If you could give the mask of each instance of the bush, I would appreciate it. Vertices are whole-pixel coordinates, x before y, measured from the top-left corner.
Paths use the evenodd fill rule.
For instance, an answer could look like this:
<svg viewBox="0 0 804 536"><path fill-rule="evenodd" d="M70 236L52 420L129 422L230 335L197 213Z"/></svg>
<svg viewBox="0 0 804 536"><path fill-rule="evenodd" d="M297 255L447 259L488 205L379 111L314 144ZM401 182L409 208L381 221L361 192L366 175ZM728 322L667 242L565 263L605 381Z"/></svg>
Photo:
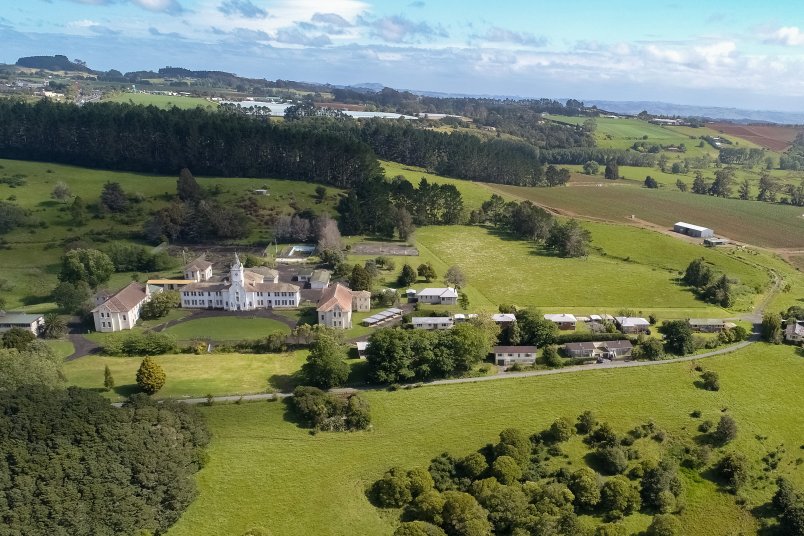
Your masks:
<svg viewBox="0 0 804 536"><path fill-rule="evenodd" d="M615 476L604 483L601 489L600 506L609 512L620 512L625 515L628 515L639 510L641 506L641 500L638 490L633 486L629 480L622 476Z"/></svg>
<svg viewBox="0 0 804 536"><path fill-rule="evenodd" d="M681 534L681 525L675 516L667 514L658 514L653 519L646 532L646 536L677 536Z"/></svg>
<svg viewBox="0 0 804 536"><path fill-rule="evenodd" d="M574 428L571 422L566 418L564 417L557 419L553 422L548 430L546 435L549 440L557 443L566 441L570 439L574 433Z"/></svg>
<svg viewBox="0 0 804 536"><path fill-rule="evenodd" d="M589 445L597 447L614 446L618 444L618 437L609 424L604 422L600 424L589 434L585 440Z"/></svg>
<svg viewBox="0 0 804 536"><path fill-rule="evenodd" d="M703 421L698 427L698 430L702 433L707 433L711 430L714 425L711 420L705 420L707 421Z"/></svg>
<svg viewBox="0 0 804 536"><path fill-rule="evenodd" d="M628 468L628 457L624 449L619 446L606 446L597 450L596 455L601 464L604 471L608 474L621 474Z"/></svg>
<svg viewBox="0 0 804 536"><path fill-rule="evenodd" d="M166 374L160 365L150 357L145 357L140 366L136 374L136 383L141 390L149 395L153 395L163 387L166 380Z"/></svg>
<svg viewBox="0 0 804 536"><path fill-rule="evenodd" d="M582 414L578 416L576 426L576 432L580 435L584 435L590 433L597 424L597 419L594 413L590 410L585 410Z"/></svg>
<svg viewBox="0 0 804 536"><path fill-rule="evenodd" d="M731 441L737 437L738 429L736 422L730 415L723 415L720 420L713 434L713 439L718 443L722 445Z"/></svg>
<svg viewBox="0 0 804 536"><path fill-rule="evenodd" d="M375 482L372 487L371 494L373 500L378 507L389 508L396 508L401 507L413 500L410 489L410 481L402 470L398 468L393 468L386 473L383 478Z"/></svg>
<svg viewBox="0 0 804 536"><path fill-rule="evenodd" d="M702 385L705 390L712 391L719 391L720 387L719 380L719 376L716 371L707 370L702 373L701 376Z"/></svg>
<svg viewBox="0 0 804 536"><path fill-rule="evenodd" d="M496 459L492 465L491 474L501 483L506 485L511 484L519 480L522 475L522 470L521 468L515 459L509 456L501 456Z"/></svg>
<svg viewBox="0 0 804 536"><path fill-rule="evenodd" d="M371 420L369 402L357 394L342 396L325 392L315 387L300 386L295 389L291 401L295 409L303 421L317 430L326 431L341 431L366 429L370 427Z"/></svg>
<svg viewBox="0 0 804 536"><path fill-rule="evenodd" d="M742 453L729 453L722 458L717 465L716 470L718 474L731 489L734 492L740 489L748 480L750 471L750 466L747 458Z"/></svg>

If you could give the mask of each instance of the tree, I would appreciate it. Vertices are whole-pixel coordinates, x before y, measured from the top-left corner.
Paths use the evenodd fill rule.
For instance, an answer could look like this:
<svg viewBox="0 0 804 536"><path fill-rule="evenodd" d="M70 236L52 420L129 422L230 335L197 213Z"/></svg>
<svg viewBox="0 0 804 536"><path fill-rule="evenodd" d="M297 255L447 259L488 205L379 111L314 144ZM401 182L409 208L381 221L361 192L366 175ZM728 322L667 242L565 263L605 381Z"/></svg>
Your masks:
<svg viewBox="0 0 804 536"><path fill-rule="evenodd" d="M305 379L309 384L325 389L343 385L348 378L350 369L346 361L347 355L345 346L333 337L325 335L318 338L312 345L306 362L302 367L302 373Z"/></svg>
<svg viewBox="0 0 804 536"><path fill-rule="evenodd" d="M652 361L660 359L665 356L663 344L659 339L651 338L647 338L636 346L632 352L633 359L646 359Z"/></svg>
<svg viewBox="0 0 804 536"><path fill-rule="evenodd" d="M141 307L141 317L146 320L153 320L161 318L167 315L172 308L176 308L180 305L180 300L178 292L172 291L165 291L154 295Z"/></svg>
<svg viewBox="0 0 804 536"><path fill-rule="evenodd" d="M474 497L466 493L457 491L444 491L443 496L445 501L442 513L443 521L443 526L450 536L491 536L492 527L488 520L487 514Z"/></svg>
<svg viewBox="0 0 804 536"><path fill-rule="evenodd" d="M67 325L65 321L55 313L49 313L44 316L42 334L45 338L52 339L58 339L65 335L67 331Z"/></svg>
<svg viewBox="0 0 804 536"><path fill-rule="evenodd" d="M681 533L681 525L675 516L668 514L657 514L653 519L646 532L646 536L679 536Z"/></svg>
<svg viewBox="0 0 804 536"><path fill-rule="evenodd" d="M721 445L728 443L737 437L738 429L736 422L730 415L722 415L716 428L712 435L714 440Z"/></svg>
<svg viewBox="0 0 804 536"><path fill-rule="evenodd" d="M505 485L512 484L519 480L522 475L522 469L515 459L509 456L500 456L492 463L491 473L499 482Z"/></svg>
<svg viewBox="0 0 804 536"><path fill-rule="evenodd" d="M607 512L620 512L624 515L629 515L637 511L641 508L641 500L638 490L631 483L628 479L622 476L615 476L604 483L601 489L601 499L600 504Z"/></svg>
<svg viewBox="0 0 804 536"><path fill-rule="evenodd" d="M644 504L655 508L659 507L661 503L660 496L662 492L669 491L676 497L680 496L682 492L682 484L678 474L678 468L670 459L663 459L657 463L655 462L643 462L643 468L644 474L642 478L642 485L641 494Z"/></svg>
<svg viewBox="0 0 804 536"><path fill-rule="evenodd" d="M731 168L726 168L715 171L715 179L709 188L709 194L714 196L727 198L731 196L731 189L734 178L734 170Z"/></svg>
<svg viewBox="0 0 804 536"><path fill-rule="evenodd" d="M470 305L470 301L468 295L464 292L460 292L459 296L458 303L462 310L466 310L468 309Z"/></svg>
<svg viewBox="0 0 804 536"><path fill-rule="evenodd" d="M589 434L597 424L597 419L594 413L590 410L587 410L578 416L576 426L576 432L581 435Z"/></svg>
<svg viewBox="0 0 804 536"><path fill-rule="evenodd" d="M662 153L659 157L657 163L660 170L663 173L667 171L666 166L667 168L668 158L666 154Z"/></svg>
<svg viewBox="0 0 804 536"><path fill-rule="evenodd" d="M469 478L473 480L477 479L487 471L488 465L485 457L478 452L473 452L462 459L459 463L460 471Z"/></svg>
<svg viewBox="0 0 804 536"><path fill-rule="evenodd" d="M744 179L740 184L738 191L738 197L742 200L749 200L751 192L750 189L750 184L748 179Z"/></svg>
<svg viewBox="0 0 804 536"><path fill-rule="evenodd" d="M529 310L518 311L517 321L520 327L522 339L522 343L542 347L550 345L556 342L558 335L558 328L555 323L544 318L538 311Z"/></svg>
<svg viewBox="0 0 804 536"><path fill-rule="evenodd" d="M784 477L780 477L776 479L777 490L772 499L772 503L777 512L781 513L791 508L803 498L795 488L790 480Z"/></svg>
<svg viewBox="0 0 804 536"><path fill-rule="evenodd" d="M703 258L698 258L690 262L685 271L682 281L686 284L694 287L700 289L707 287L712 282L713 276L711 269L706 265Z"/></svg>
<svg viewBox="0 0 804 536"><path fill-rule="evenodd" d="M719 391L720 387L719 381L719 377L716 371L708 370L701 374L702 385L705 390L712 391Z"/></svg>
<svg viewBox="0 0 804 536"><path fill-rule="evenodd" d="M412 497L410 489L410 481L406 473L400 468L392 468L379 480L372 486L372 496L377 505L384 508L398 508L403 506L411 501Z"/></svg>
<svg viewBox="0 0 804 536"><path fill-rule="evenodd" d="M687 184L681 179L679 177L676 182L676 186L680 192L687 192L688 188Z"/></svg>
<svg viewBox="0 0 804 536"><path fill-rule="evenodd" d="M316 237L319 256L324 260L323 256L324 252L336 252L340 256L342 248L341 235L336 221L327 215L323 215L316 218L314 222L314 230Z"/></svg>
<svg viewBox="0 0 804 536"><path fill-rule="evenodd" d="M644 185L645 187L651 189L658 189L659 185L655 178L650 177L652 176L648 176L645 178Z"/></svg>
<svg viewBox="0 0 804 536"><path fill-rule="evenodd" d="M597 457L607 474L621 474L627 469L628 463L628 456L622 447L617 445L618 446L605 446L600 448L596 453Z"/></svg>
<svg viewBox="0 0 804 536"><path fill-rule="evenodd" d="M596 175L599 171L599 164L595 161L587 161L583 166L583 172L588 175Z"/></svg>
<svg viewBox="0 0 804 536"><path fill-rule="evenodd" d="M111 182L109 181L105 183L101 193L100 199L102 206L111 212L123 212L128 206L128 199L120 184L117 182Z"/></svg>
<svg viewBox="0 0 804 536"><path fill-rule="evenodd" d="M703 288L702 296L707 302L716 304L726 308L733 306L734 297L731 282L725 274L704 289Z"/></svg>
<svg viewBox="0 0 804 536"><path fill-rule="evenodd" d="M423 521L416 520L418 521L404 522L394 532L393 536L446 536L446 533L439 527L433 524Z"/></svg>
<svg viewBox="0 0 804 536"><path fill-rule="evenodd" d="M322 203L325 199L326 201L327 194L327 190L324 186L318 185L315 189L315 194L316 202L318 203Z"/></svg>
<svg viewBox="0 0 804 536"><path fill-rule="evenodd" d="M418 276L424 278L427 283L428 283L437 278L437 274L434 268L430 262L424 264L420 264L417 270Z"/></svg>
<svg viewBox="0 0 804 536"><path fill-rule="evenodd" d="M619 169L618 165L616 161L612 159L607 162L605 168L604 175L605 179L610 180L615 180L619 179Z"/></svg>
<svg viewBox="0 0 804 536"><path fill-rule="evenodd" d="M107 391L111 391L114 388L115 384L111 371L108 365L106 365L104 371L104 387Z"/></svg>
<svg viewBox="0 0 804 536"><path fill-rule="evenodd" d="M179 176L177 182L177 194L180 200L186 202L197 202L202 198L203 192L200 186L188 168L185 167L180 170Z"/></svg>
<svg viewBox="0 0 804 536"><path fill-rule="evenodd" d="M665 347L667 351L673 354L682 356L693 353L695 350L694 337L693 332L688 322L684 320L676 320L672 321L665 321L660 328L660 332L664 335L665 341Z"/></svg>
<svg viewBox="0 0 804 536"><path fill-rule="evenodd" d="M577 220L571 219L563 224L557 223L552 226L549 232L545 245L548 249L552 250L561 257L582 257L587 255L587 251L588 245L591 240L591 233L580 225Z"/></svg>
<svg viewBox="0 0 804 536"><path fill-rule="evenodd" d="M72 195L71 189L69 187L65 182L59 180L54 186L53 190L50 197L58 201L64 201L70 198Z"/></svg>
<svg viewBox="0 0 804 536"><path fill-rule="evenodd" d="M75 249L66 253L62 258L61 269L58 277L60 281L74 284L82 281L88 284L91 288L95 288L107 282L114 271L114 265L108 255L96 249Z"/></svg>
<svg viewBox="0 0 804 536"><path fill-rule="evenodd" d="M555 443L568 441L574 433L574 427L568 418L563 417L555 420L550 426L546 434L550 441Z"/></svg>
<svg viewBox="0 0 804 536"><path fill-rule="evenodd" d="M779 190L779 183L769 174L764 172L760 175L758 187L757 201L776 202L777 194Z"/></svg>
<svg viewBox="0 0 804 536"><path fill-rule="evenodd" d="M709 193L709 187L700 171L696 171L694 180L693 181L691 191L696 194L702 194L704 195Z"/></svg>
<svg viewBox="0 0 804 536"><path fill-rule="evenodd" d="M400 208L392 208L390 216L392 223L398 234L400 240L407 241L413 234L415 230L415 226L413 222L413 218L406 208L402 207Z"/></svg>
<svg viewBox="0 0 804 536"><path fill-rule="evenodd" d="M15 349L21 352L27 351L31 345L36 339L36 335L34 334L28 329L18 327L14 327L2 333L0 340L3 348Z"/></svg>
<svg viewBox="0 0 804 536"><path fill-rule="evenodd" d="M674 162L671 166L671 173L676 174L684 173L686 172L686 168L683 162Z"/></svg>
<svg viewBox="0 0 804 536"><path fill-rule="evenodd" d="M734 492L738 491L748 480L750 473L750 465L746 456L738 452L733 452L727 454L721 459L716 468L719 475Z"/></svg>
<svg viewBox="0 0 804 536"><path fill-rule="evenodd" d="M166 374L160 365L151 357L147 356L143 360L136 374L136 382L140 390L152 396L163 387L166 380Z"/></svg>
<svg viewBox="0 0 804 536"><path fill-rule="evenodd" d="M79 281L75 283L62 282L53 290L52 295L53 301L59 306L62 311L73 314L80 311L90 298L91 290L85 281Z"/></svg>
<svg viewBox="0 0 804 536"><path fill-rule="evenodd" d="M42 341L31 341L21 349L13 347L4 348L6 342L0 339L0 362L2 366L0 373L0 391L14 391L22 387L35 385L50 389L62 388L64 381L64 376L62 370L63 359L55 354L51 347ZM8 341L12 344L19 344L14 341Z"/></svg>
<svg viewBox="0 0 804 536"><path fill-rule="evenodd" d="M764 341L775 344L779 344L783 341L782 322L782 317L777 313L764 313L761 326L761 334Z"/></svg>
<svg viewBox="0 0 804 536"><path fill-rule="evenodd" d="M600 501L601 496L600 491L600 485L598 475L590 469L586 468L582 468L571 474L568 484L568 487L575 497L575 503L579 508L586 509L593 509Z"/></svg>
<svg viewBox="0 0 804 536"><path fill-rule="evenodd" d="M444 276L444 280L446 284L459 289L466 285L466 278L461 268L453 264L446 272Z"/></svg>
<svg viewBox="0 0 804 536"><path fill-rule="evenodd" d="M349 280L349 285L352 291L371 291L372 285L371 276L366 268L358 264L353 267Z"/></svg>
<svg viewBox="0 0 804 536"><path fill-rule="evenodd" d="M408 287L414 284L417 280L417 275L415 270L410 265L405 263L402 268L401 273L398 279L398 282L401 287Z"/></svg>
<svg viewBox="0 0 804 536"><path fill-rule="evenodd" d="M542 360L544 364L550 367L559 367L563 365L563 360L554 346L544 346L542 354Z"/></svg>

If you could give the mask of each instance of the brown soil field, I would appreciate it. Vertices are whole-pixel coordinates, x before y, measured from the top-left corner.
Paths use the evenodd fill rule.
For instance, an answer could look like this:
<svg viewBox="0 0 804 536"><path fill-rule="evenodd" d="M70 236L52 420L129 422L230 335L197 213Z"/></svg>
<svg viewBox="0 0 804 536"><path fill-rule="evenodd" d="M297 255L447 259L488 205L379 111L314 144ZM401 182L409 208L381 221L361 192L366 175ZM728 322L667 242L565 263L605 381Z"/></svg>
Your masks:
<svg viewBox="0 0 804 536"><path fill-rule="evenodd" d="M771 150L776 151L784 151L791 145L797 134L804 129L800 127L769 125L740 125L728 123L713 123L708 126L729 136L739 137Z"/></svg>

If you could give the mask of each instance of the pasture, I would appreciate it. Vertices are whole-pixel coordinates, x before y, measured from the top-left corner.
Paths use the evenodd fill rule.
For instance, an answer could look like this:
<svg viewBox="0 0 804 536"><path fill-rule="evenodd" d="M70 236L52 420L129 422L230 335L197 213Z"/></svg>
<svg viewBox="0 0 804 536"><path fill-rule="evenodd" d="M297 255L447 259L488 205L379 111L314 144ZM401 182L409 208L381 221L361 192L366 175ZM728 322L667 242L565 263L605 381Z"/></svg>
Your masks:
<svg viewBox="0 0 804 536"><path fill-rule="evenodd" d="M279 354L182 354L158 356L154 359L163 367L167 377L165 385L157 394L158 398L202 397L209 394L216 395L247 394L291 390L295 384L293 376L305 361L307 351L299 351ZM103 388L104 367L108 365L115 380L116 388L105 395L114 400L121 400L137 391L136 372L143 358L136 357L87 356L64 363L64 371L68 384L91 389Z"/></svg>
<svg viewBox="0 0 804 536"><path fill-rule="evenodd" d="M725 407L739 425L739 436L728 448L743 452L752 463L752 480L743 493L749 505L745 508L736 505L734 496L720 490L714 482L684 471L686 508L680 517L684 535L702 536L756 533L759 527L748 511L768 501L775 488L773 481L777 474L789 476L800 486L804 484L804 470L795 463L804 426L804 395L799 387L804 379L804 360L792 347L754 345L736 353L700 361L704 367L719 372L722 388L715 393L696 388L692 383L698 376L690 362L607 371L596 371L405 390L366 392L373 414L373 430L365 432L311 434L297 425L284 403L268 402L202 407L213 433L209 462L197 477L200 495L168 533L172 536L239 535L256 526L277 535L390 535L399 513L379 511L368 502L364 491L391 466L428 466L429 460L444 450L461 457L495 440L500 429L518 426L529 434L543 429L559 416L573 418L586 409L594 409L599 419L610 423L619 434L651 419L673 439L691 437L699 421L688 416L692 410L701 410L703 419L717 420ZM761 458L780 444L787 449L778 468L762 481L755 478L762 474ZM569 457L565 462L572 469L583 465L577 438L562 446ZM650 518L638 514L627 520L629 532L644 530Z"/></svg>
<svg viewBox="0 0 804 536"><path fill-rule="evenodd" d="M106 95L103 100L108 102L127 103L146 106L151 105L160 108L168 109L174 107L185 109L190 109L198 107L209 108L217 108L218 104L203 98L197 97L147 94L148 93L139 93L121 92Z"/></svg>

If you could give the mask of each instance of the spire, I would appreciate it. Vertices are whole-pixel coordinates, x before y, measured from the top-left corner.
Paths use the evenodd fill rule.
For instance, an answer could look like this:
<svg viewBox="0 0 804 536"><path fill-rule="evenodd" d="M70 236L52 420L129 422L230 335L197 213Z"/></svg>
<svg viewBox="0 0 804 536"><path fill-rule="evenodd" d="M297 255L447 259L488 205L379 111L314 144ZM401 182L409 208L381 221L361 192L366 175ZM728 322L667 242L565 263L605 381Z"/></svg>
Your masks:
<svg viewBox="0 0 804 536"><path fill-rule="evenodd" d="M235 253L235 262L232 266L230 270L230 279L231 283L237 283L244 284L244 269L240 261L239 257L237 253Z"/></svg>
<svg viewBox="0 0 804 536"><path fill-rule="evenodd" d="M240 267L241 263L237 252L235 252L235 265L234 263L233 267Z"/></svg>

